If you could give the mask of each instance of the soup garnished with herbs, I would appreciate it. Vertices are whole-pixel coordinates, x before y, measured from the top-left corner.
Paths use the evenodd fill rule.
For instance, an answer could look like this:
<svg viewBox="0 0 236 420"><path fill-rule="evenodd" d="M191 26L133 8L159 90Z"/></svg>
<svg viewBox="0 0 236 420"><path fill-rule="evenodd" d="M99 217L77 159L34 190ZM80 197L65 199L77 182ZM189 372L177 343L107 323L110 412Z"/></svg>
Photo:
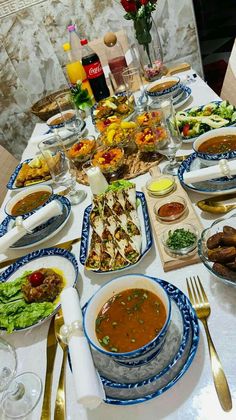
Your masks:
<svg viewBox="0 0 236 420"><path fill-rule="evenodd" d="M175 81L167 81L165 82L159 83L155 85L149 89L147 89L151 92L156 92L168 89L174 86L177 82Z"/></svg>
<svg viewBox="0 0 236 420"><path fill-rule="evenodd" d="M203 143L198 147L198 151L201 152L205 153L214 154L223 153L231 151L236 151L236 135L226 135L224 136L219 136L211 138Z"/></svg>
<svg viewBox="0 0 236 420"><path fill-rule="evenodd" d="M99 313L96 320L96 334L100 344L108 351L115 352L130 352L143 346L155 338L162 328L165 323L167 316L165 306L158 296L148 290L142 289L127 289L113 296L104 304Z"/></svg>
<svg viewBox="0 0 236 420"><path fill-rule="evenodd" d="M32 211L45 203L48 199L50 197L51 193L47 191L38 191L33 193L29 194L17 202L13 207L11 211L12 216L19 216Z"/></svg>

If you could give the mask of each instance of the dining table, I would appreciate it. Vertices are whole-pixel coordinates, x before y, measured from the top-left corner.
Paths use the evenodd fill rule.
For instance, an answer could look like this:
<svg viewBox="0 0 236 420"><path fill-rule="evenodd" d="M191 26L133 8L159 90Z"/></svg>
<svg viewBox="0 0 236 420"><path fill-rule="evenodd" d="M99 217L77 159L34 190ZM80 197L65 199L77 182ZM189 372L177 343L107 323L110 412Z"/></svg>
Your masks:
<svg viewBox="0 0 236 420"><path fill-rule="evenodd" d="M155 420L159 419L178 420L195 420L236 419L236 364L234 360L234 352L236 352L236 288L225 284L213 276L201 262L186 267L164 272L156 244L154 239L152 248L136 266L122 273L140 273L162 279L174 285L187 295L186 277L198 275L202 282L211 306L211 314L209 320L209 328L229 385L232 397L233 407L230 412L223 412L215 390L208 351L207 340L202 325L200 325L200 338L198 348L194 359L186 372L174 385L157 397L140 404L121 406L102 403L98 408L87 411L77 403L72 374L68 362L66 368L66 398L67 420ZM3 337L16 348L18 362L17 373L26 372L35 372L45 385L47 340L49 320L29 330L8 334L4 333ZM91 204L92 196L90 188L85 185L77 184L77 188L87 192L87 197L82 203L72 206L71 216L63 229L52 238L39 245L45 248L81 236L84 209ZM79 260L80 243L74 245L72 251L77 259L79 266L79 274L77 286L82 306L106 282L118 276L113 273L99 274L86 270ZM191 88L192 93L188 100L180 109L185 109L221 99L194 70L190 70L177 74L182 82ZM48 128L45 123L37 123L25 149L22 155L22 160L34 157L39 151L33 140L37 136L46 132ZM203 212L197 207L196 202L203 199L204 195L188 190L188 194L196 212L205 228L209 227L219 216ZM58 346L53 374L52 401L52 419L56 393L62 358L62 349ZM38 248L36 246L26 249L17 250L12 249L1 255L0 259L19 257ZM150 177L148 172L133 179L136 185L136 190L140 192ZM43 395L36 407L26 420L39 420L41 415ZM178 155L186 155L192 153L192 144L183 143ZM90 115L86 119L86 127L89 133L97 136ZM1 207L1 221L6 217L4 211L4 205L15 192L9 191ZM158 165L162 168L165 160Z"/></svg>

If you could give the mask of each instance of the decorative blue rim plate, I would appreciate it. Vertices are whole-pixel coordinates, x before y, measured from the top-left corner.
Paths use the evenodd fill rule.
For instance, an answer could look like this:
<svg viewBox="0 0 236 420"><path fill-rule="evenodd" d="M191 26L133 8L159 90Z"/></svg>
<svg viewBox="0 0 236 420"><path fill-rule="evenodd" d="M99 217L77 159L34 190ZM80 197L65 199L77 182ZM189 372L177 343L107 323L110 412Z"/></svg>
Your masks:
<svg viewBox="0 0 236 420"><path fill-rule="evenodd" d="M176 353L169 363L163 369L153 376L153 372L149 367L149 372L152 376L148 376L148 378L138 382L124 383L118 383L108 379L101 375L99 366L96 366L99 372L106 394L105 402L108 404L119 405L131 405L145 402L154 398L162 394L173 386L186 372L190 366L195 356L198 347L199 339L199 326L196 314L187 296L175 286L163 280L154 277L150 277L158 282L164 287L170 298L176 306L180 312L183 324L183 332L180 344ZM146 395L142 395L142 392L148 392L142 389L142 387L155 387L155 382L163 379L166 375L165 385L160 387L154 392L149 393ZM118 392L126 396L131 392L137 392L138 397L126 399L118 396ZM129 372L137 370L137 367L128 368L119 366L119 368ZM148 365L143 365L139 368L139 372L152 364L152 360ZM168 375L172 375L170 381L168 381ZM113 392L113 397L107 395ZM82 308L84 313L86 305ZM70 356L69 358L69 363L71 368ZM107 363L107 359L104 359L104 363ZM94 358L95 362L96 364L96 358Z"/></svg>
<svg viewBox="0 0 236 420"><path fill-rule="evenodd" d="M220 100L221 101L212 101L203 105L196 107L189 108L183 111L186 113L189 113L191 110L193 108L197 111L200 111L206 106L213 103L219 106L224 101ZM183 142L186 143L191 143L199 136L195 136L187 138L186 138L183 136L182 135ZM228 124L223 126L222 128L223 128L231 126L235 126L236 124L236 123L229 122ZM205 134L207 132L213 130L209 128L209 130L207 130L203 133ZM180 106L179 104L178 106ZM236 111L236 108L235 109Z"/></svg>
<svg viewBox="0 0 236 420"><path fill-rule="evenodd" d="M33 270L40 268L40 266L35 265L36 260L40 260L40 264L46 268L46 261L52 260L51 267L55 265L59 268L65 269L66 273L65 275L67 282L67 286L75 286L78 276L79 271L78 264L74 255L70 252L64 249L51 247L53 248L47 248L34 251L31 253L19 258L16 262L10 265L4 272L0 273L0 283L3 282L11 281L10 277L17 273L15 278L23 274L24 271L32 269ZM56 307L52 313L47 317L43 318L39 321L32 325L28 327L21 328L13 331L24 331L42 324L42 323L56 314L60 306L59 302ZM0 330L5 330L4 328L0 328ZM26 267L24 270L24 265ZM71 271L69 274L69 269ZM16 272L20 271L20 273Z"/></svg>
<svg viewBox="0 0 236 420"><path fill-rule="evenodd" d="M52 183L52 179L35 182L26 186L18 187L16 187L15 182L20 170L21 170L22 166L24 163L28 163L33 160L33 158L31 159L27 159L24 161L18 164L11 176L6 186L8 189L13 190L19 190L30 187L30 186L42 184L48 184Z"/></svg>
<svg viewBox="0 0 236 420"><path fill-rule="evenodd" d="M204 181L192 184L185 184L183 177L185 172L189 172L193 169L200 169L200 159L198 158L196 153L192 153L189 157L182 162L178 170L178 176L181 183L183 187L190 189L193 191L204 194L209 194L214 195L221 194L224 192L232 192L230 193L236 192L236 176L232 177L232 179L229 179L226 177Z"/></svg>
<svg viewBox="0 0 236 420"><path fill-rule="evenodd" d="M58 128L67 128L62 124L61 124L57 126L53 126L53 128L49 128L49 130L43 134L49 134L54 132L53 129ZM80 132L77 134L80 136L83 134L86 128L86 122L84 121L83 120L80 128ZM63 144L67 144L70 138L71 137L76 135L75 133L71 132L71 135L65 138L66 139L61 139L63 143ZM56 142L55 137L54 139L46 140L44 141L45 145L51 145ZM60 136L60 131L58 133Z"/></svg>
<svg viewBox="0 0 236 420"><path fill-rule="evenodd" d="M13 245L9 248L15 248L19 249L37 245L51 238L59 232L63 228L69 217L71 213L71 205L68 199L64 197L57 195L53 195L42 207L48 204L50 201L55 200L59 201L62 207L62 214L58 216L53 217L43 224L34 229L32 233L24 236ZM14 226L15 222L15 218L7 216L0 225L0 238L4 235ZM29 214L22 219L24 219L30 216ZM33 214L34 212L30 213Z"/></svg>
<svg viewBox="0 0 236 420"><path fill-rule="evenodd" d="M191 331L191 337L187 351L186 359L178 372L177 370L176 374L166 385L147 395L142 396L139 390L139 398L124 399L117 397L107 397L105 401L107 404L122 405L131 405L145 402L162 394L173 386L186 372L190 366L195 356L198 347L199 339L199 326L196 314L188 298L175 286L163 280L155 278L163 286L171 298L179 307L183 317L183 322L186 323L186 328ZM128 390L152 384L161 376L166 375L173 370L178 360L180 361L187 344L187 337L185 336L182 341L179 351L176 355L176 358L165 368L163 372L144 381L132 384L117 384L111 381L107 381L104 377L102 380L105 390L109 383L110 389L116 388L114 392L119 392L123 387L123 393L127 394ZM181 349L183 345L184 349Z"/></svg>
<svg viewBox="0 0 236 420"><path fill-rule="evenodd" d="M177 108L181 106L186 103L191 95L192 91L190 87L188 86L183 85L181 86L182 92L182 94L178 96L178 97L173 103L174 108Z"/></svg>
<svg viewBox="0 0 236 420"><path fill-rule="evenodd" d="M108 274L125 270L135 267L151 248L153 242L150 221L146 201L144 193L140 192L136 192L136 198L140 200L141 205L137 208L139 212L139 207L141 207L141 214L142 220L140 220L142 226L143 221L144 232L142 228L142 245L141 254L139 260L135 264L131 264L122 268L115 270L106 271L96 270L88 270L95 273L100 274ZM86 208L84 212L84 216L82 226L81 240L80 255L80 261L82 265L85 265L87 256L89 251L90 239L90 215L92 208L92 204Z"/></svg>

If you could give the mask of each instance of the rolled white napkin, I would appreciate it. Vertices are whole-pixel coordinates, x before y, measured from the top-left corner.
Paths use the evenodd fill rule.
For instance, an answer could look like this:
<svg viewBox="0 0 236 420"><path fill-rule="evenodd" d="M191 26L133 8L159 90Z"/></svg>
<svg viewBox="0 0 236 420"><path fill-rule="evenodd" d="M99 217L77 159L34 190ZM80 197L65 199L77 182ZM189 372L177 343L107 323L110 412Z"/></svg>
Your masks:
<svg viewBox="0 0 236 420"><path fill-rule="evenodd" d="M31 143L36 144L40 143L41 141L45 141L54 139L55 138L57 134L56 132L52 132L52 133L45 134L33 137L31 141ZM72 132L66 129L58 129L58 133L61 139L65 139L69 137L73 134Z"/></svg>
<svg viewBox="0 0 236 420"><path fill-rule="evenodd" d="M49 203L24 220L20 218L16 221L18 222L15 227L8 232L0 238L0 253L2 253L8 249L12 245L28 233L37 227L53 217L57 216L61 214L63 210L60 202L54 200Z"/></svg>
<svg viewBox="0 0 236 420"><path fill-rule="evenodd" d="M219 164L200 169L194 170L189 172L185 172L183 175L183 179L186 184L191 184L199 182L222 177L236 175L236 160L226 161L228 160L223 159L219 161Z"/></svg>
<svg viewBox="0 0 236 420"><path fill-rule="evenodd" d="M70 355L76 392L78 402L86 408L93 409L99 406L105 397L105 394L102 383L94 364L88 342L81 328L81 332L80 336L71 334L68 340L68 344ZM65 325L70 326L73 322L78 321L82 324L82 313L78 294L75 288L70 287L64 289L61 294L61 302L64 321Z"/></svg>

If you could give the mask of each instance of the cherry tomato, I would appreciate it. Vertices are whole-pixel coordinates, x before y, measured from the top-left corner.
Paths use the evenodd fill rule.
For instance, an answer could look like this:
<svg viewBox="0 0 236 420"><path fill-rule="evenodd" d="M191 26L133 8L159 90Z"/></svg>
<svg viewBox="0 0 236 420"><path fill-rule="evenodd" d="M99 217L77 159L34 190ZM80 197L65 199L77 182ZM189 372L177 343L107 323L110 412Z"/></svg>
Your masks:
<svg viewBox="0 0 236 420"><path fill-rule="evenodd" d="M75 150L78 151L83 147L83 143L82 142L78 143L75 147Z"/></svg>
<svg viewBox="0 0 236 420"><path fill-rule="evenodd" d="M185 124L183 127L183 131L182 129L183 133L183 134L185 137L188 136L189 128L190 130L190 125L189 124Z"/></svg>
<svg viewBox="0 0 236 420"><path fill-rule="evenodd" d="M44 279L44 275L39 271L37 271L33 272L33 273L29 275L28 279L32 286L35 287L36 287L42 284Z"/></svg>

